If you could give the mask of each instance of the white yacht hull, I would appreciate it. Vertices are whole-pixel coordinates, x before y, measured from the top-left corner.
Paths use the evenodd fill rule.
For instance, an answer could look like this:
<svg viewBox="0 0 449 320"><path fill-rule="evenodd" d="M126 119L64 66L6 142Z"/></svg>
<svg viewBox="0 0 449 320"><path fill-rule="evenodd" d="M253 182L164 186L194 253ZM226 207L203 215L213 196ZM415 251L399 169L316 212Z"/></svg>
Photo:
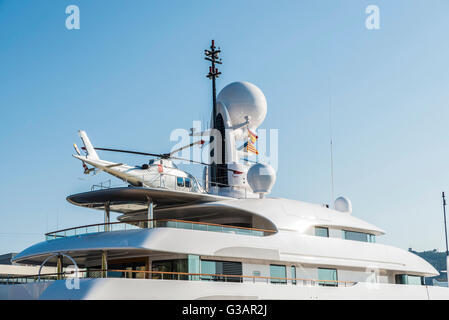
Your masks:
<svg viewBox="0 0 449 320"><path fill-rule="evenodd" d="M0 286L0 299L80 300L84 299L101 300L127 299L136 300L184 300L207 299L247 299L251 300L264 299L286 299L290 300L313 299L339 299L343 300L352 299L368 299L372 300L379 299L406 299L429 300L449 299L449 289L440 287L386 284L358 283L349 287L327 287L284 284L248 283L231 283L199 281L160 280L140 279L107 279L80 279L79 289L67 289L65 280L43 283L35 283L16 285Z"/></svg>

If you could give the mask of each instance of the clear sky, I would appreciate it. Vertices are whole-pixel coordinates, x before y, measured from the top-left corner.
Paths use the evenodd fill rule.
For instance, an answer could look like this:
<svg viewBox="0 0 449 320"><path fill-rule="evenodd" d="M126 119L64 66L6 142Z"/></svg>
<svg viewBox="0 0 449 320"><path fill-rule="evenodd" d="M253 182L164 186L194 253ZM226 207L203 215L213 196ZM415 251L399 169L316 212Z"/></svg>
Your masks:
<svg viewBox="0 0 449 320"><path fill-rule="evenodd" d="M102 222L102 212L74 207L64 199L69 194L89 190L92 183L109 179L104 173L85 181L79 161L71 157L73 141L79 143L77 130L85 129L95 145L126 148L152 152L164 152L171 149L170 132L177 128L190 128L193 120L210 119L210 83L205 77L208 68L202 53L213 37L223 49L223 75L218 81L218 90L233 81L249 81L261 88L268 100L268 115L261 128L279 128L279 165L273 195L318 203L330 203L329 104L331 99L334 148L335 194L348 196L353 202L353 214L386 230L387 235L379 238L379 242L419 250L445 247L440 192L449 189L449 121L449 4L448 0L292 1L236 0L217 1L183 0L175 1L135 0L131 1L81 0L0 0L0 148L1 170L0 197L0 253L19 251L42 239L45 232L60 228ZM80 30L67 30L65 8L72 3L80 7ZM365 8L372 3L380 7L380 30L367 30ZM107 160L139 164L148 160L144 158L102 153ZM184 167L199 173L199 168Z"/></svg>

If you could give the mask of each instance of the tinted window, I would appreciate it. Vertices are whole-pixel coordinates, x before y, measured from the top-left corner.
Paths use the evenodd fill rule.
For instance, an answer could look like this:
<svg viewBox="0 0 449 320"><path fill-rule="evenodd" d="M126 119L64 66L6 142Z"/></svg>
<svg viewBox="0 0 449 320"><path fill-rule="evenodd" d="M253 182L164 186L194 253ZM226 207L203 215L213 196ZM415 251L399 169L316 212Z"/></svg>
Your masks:
<svg viewBox="0 0 449 320"><path fill-rule="evenodd" d="M359 232L358 232L343 230L343 238L349 240L359 241L366 242L375 242L375 235Z"/></svg>
<svg viewBox="0 0 449 320"><path fill-rule="evenodd" d="M201 276L201 280L223 281L230 282L241 282L243 278L239 277L227 277L224 275L231 275L242 276L242 264L239 262L219 261L205 260L201 260L201 274L211 274L211 276L203 275ZM221 276L215 276L219 274Z"/></svg>
<svg viewBox="0 0 449 320"><path fill-rule="evenodd" d="M315 227L315 235L318 236L325 237L329 237L329 235L328 228L322 227Z"/></svg>
<svg viewBox="0 0 449 320"><path fill-rule="evenodd" d="M337 271L336 269L318 268L318 279L321 280L326 280L318 282L319 285L324 286L336 286L339 284L335 281L339 280L337 278Z"/></svg>
<svg viewBox="0 0 449 320"><path fill-rule="evenodd" d="M395 280L396 284L406 284L407 282L406 275L402 274L398 274L400 275L395 275Z"/></svg>
<svg viewBox="0 0 449 320"><path fill-rule="evenodd" d="M414 276L408 275L407 278L407 284L412 285L422 285L422 277L418 276Z"/></svg>
<svg viewBox="0 0 449 320"><path fill-rule="evenodd" d="M188 268L187 259L175 259L177 260L155 261L152 262L152 271L165 272L175 272L188 273ZM153 279L171 279L173 280L178 279L178 275L174 274L166 273L165 274L159 273L155 273L151 275ZM187 275L179 275L179 279L183 280L187 280Z"/></svg>
<svg viewBox="0 0 449 320"><path fill-rule="evenodd" d="M423 281L422 282L422 277L403 274L399 274L395 276L395 280L396 284L400 284L417 285L422 285Z"/></svg>
<svg viewBox="0 0 449 320"><path fill-rule="evenodd" d="M270 265L270 277L279 278L284 278L282 279L271 279L271 283L285 283L287 282L285 278L286 278L286 267L283 265Z"/></svg>
<svg viewBox="0 0 449 320"><path fill-rule="evenodd" d="M180 187L184 187L184 178L180 177L177 177L177 186Z"/></svg>
<svg viewBox="0 0 449 320"><path fill-rule="evenodd" d="M185 178L185 186L186 188L190 188L191 186L191 182L190 178Z"/></svg>
<svg viewBox="0 0 449 320"><path fill-rule="evenodd" d="M295 284L296 286L296 268L295 266L291 266L291 277L293 280L292 279L292 284Z"/></svg>

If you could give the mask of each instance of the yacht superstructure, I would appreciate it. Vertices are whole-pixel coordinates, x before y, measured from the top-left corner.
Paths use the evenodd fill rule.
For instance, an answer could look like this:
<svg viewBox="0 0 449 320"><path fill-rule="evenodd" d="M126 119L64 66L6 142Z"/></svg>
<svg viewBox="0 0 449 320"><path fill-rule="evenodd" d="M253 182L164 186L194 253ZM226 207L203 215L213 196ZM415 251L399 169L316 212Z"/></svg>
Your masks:
<svg viewBox="0 0 449 320"><path fill-rule="evenodd" d="M204 186L193 189L185 186L189 175L181 175L167 180L168 184L140 185L136 182L123 187L94 190L68 196L67 200L74 205L98 212L104 216L104 223L80 226L48 233L45 240L26 249L13 258L15 262L39 266L57 266L57 281L0 286L0 298L19 299L285 299L449 299L449 289L424 285L423 278L438 275L437 271L423 259L405 250L377 243L375 238L384 234L383 230L354 216L350 200L344 197L337 198L332 207L293 200L267 197L275 181L275 172L269 165L240 160L253 150L257 127L263 122L267 112L267 103L262 91L254 85L246 82L235 82L225 87L214 100L211 128L208 132L192 132L193 137L210 136L210 164L204 172ZM209 57L216 61L217 50L212 43ZM209 75L214 80L219 73L213 65ZM111 222L110 212L119 213L118 221ZM160 171L161 182L166 172ZM92 161L78 155L79 160Z"/></svg>
<svg viewBox="0 0 449 320"><path fill-rule="evenodd" d="M156 299L251 298L255 299L352 298L419 298L447 298L447 289L422 285L422 277L439 274L432 266L419 257L407 251L375 242L375 237L384 233L381 229L355 217L349 212L343 212L318 205L293 200L268 198L258 199L231 199L217 196L191 197L180 191L169 194L176 201L176 205L168 204L162 190L131 187L99 190L71 196L67 200L77 205L123 213L118 222L76 227L47 234L47 240L28 248L15 257L14 261L37 265L59 265L63 277L62 268L75 262L83 275L77 286L67 286L68 279L27 285L40 288L31 292L41 299ZM155 206L152 219L148 219L148 206L143 200L149 196Z"/></svg>

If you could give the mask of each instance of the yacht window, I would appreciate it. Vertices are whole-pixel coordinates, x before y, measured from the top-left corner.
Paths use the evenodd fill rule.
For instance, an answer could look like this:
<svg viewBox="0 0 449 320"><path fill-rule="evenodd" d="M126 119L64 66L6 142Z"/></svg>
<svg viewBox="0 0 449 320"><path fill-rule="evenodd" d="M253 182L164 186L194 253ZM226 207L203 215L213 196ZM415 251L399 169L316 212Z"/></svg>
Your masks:
<svg viewBox="0 0 449 320"><path fill-rule="evenodd" d="M186 188L190 188L191 186L191 179L189 178L185 178L185 186Z"/></svg>
<svg viewBox="0 0 449 320"><path fill-rule="evenodd" d="M423 283L423 278L419 276L417 276L407 275L407 284L412 285L422 285Z"/></svg>
<svg viewBox="0 0 449 320"><path fill-rule="evenodd" d="M337 274L337 270L335 269L322 268L318 268L318 278L319 280L323 280L325 281L320 281L317 283L321 286L338 286L337 279L338 281Z"/></svg>
<svg viewBox="0 0 449 320"><path fill-rule="evenodd" d="M145 261L131 261L133 262L119 263L111 262L109 265L109 269L114 270L123 270L123 272L121 271L107 271L108 277L127 278L144 278L145 274L146 273L134 272L132 271L145 271ZM129 272L125 272L126 269Z"/></svg>
<svg viewBox="0 0 449 320"><path fill-rule="evenodd" d="M271 283L279 283L286 284L287 282L285 278L286 278L286 266L284 265L270 265L270 277L275 278L283 278L281 279L271 279Z"/></svg>
<svg viewBox="0 0 449 320"><path fill-rule="evenodd" d="M152 261L152 271L167 272L173 272L188 273L188 263L187 259L174 259L176 260ZM151 275L153 279L169 279L173 280L179 279L183 280L187 280L189 278L185 275L181 275L166 273L168 274L155 273Z"/></svg>
<svg viewBox="0 0 449 320"><path fill-rule="evenodd" d="M229 275L242 276L242 266L241 262L220 261L206 260L201 260L201 274L210 274L210 276L204 275L201 276L201 280L217 281L236 282L242 282L242 277L225 277L225 275Z"/></svg>
<svg viewBox="0 0 449 320"><path fill-rule="evenodd" d="M361 241L364 242L375 242L375 236L376 235L359 232L343 230L343 238L347 240Z"/></svg>
<svg viewBox="0 0 449 320"><path fill-rule="evenodd" d="M423 278L419 276L415 276L404 274L399 274L395 276L395 280L396 284L416 285L422 285L423 283Z"/></svg>
<svg viewBox="0 0 449 320"><path fill-rule="evenodd" d="M296 268L295 266L291 266L291 272L292 284L296 285L297 281L296 283Z"/></svg>
<svg viewBox="0 0 449 320"><path fill-rule="evenodd" d="M329 232L328 228L322 227L315 227L315 234L316 236L325 237L329 237Z"/></svg>
<svg viewBox="0 0 449 320"><path fill-rule="evenodd" d="M201 268L200 261L200 257L197 255L188 255L187 259L188 263L188 271L189 273L200 274L200 266ZM200 280L199 276L197 275L193 275L195 276L190 275L189 278L189 280Z"/></svg>
<svg viewBox="0 0 449 320"><path fill-rule="evenodd" d="M180 177L177 177L177 186L180 187L184 187L184 178Z"/></svg>
<svg viewBox="0 0 449 320"><path fill-rule="evenodd" d="M405 274L397 274L399 275L395 275L395 283L398 284L406 284L407 281L406 276Z"/></svg>

